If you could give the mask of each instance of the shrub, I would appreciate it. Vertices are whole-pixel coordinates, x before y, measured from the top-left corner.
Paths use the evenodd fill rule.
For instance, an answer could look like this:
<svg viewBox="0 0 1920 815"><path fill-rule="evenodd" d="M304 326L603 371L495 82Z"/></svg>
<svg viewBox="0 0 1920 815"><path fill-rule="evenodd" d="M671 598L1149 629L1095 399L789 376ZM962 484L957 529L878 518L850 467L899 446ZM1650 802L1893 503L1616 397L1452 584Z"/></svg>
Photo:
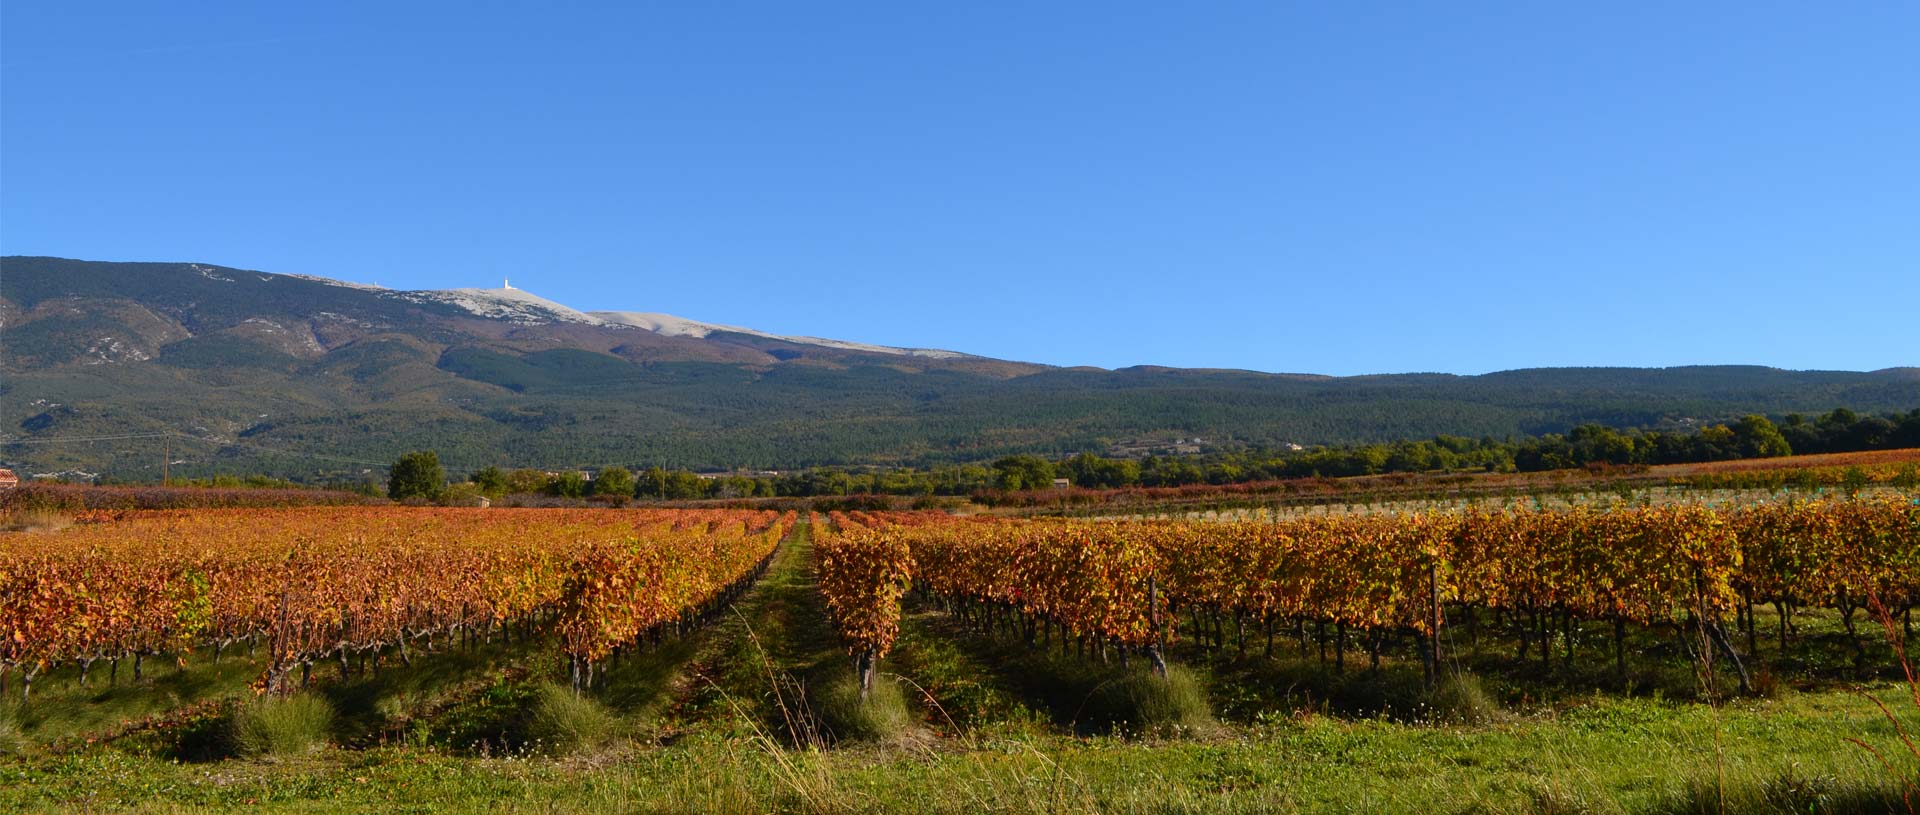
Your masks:
<svg viewBox="0 0 1920 815"><path fill-rule="evenodd" d="M596 701L555 684L542 685L535 695L531 719L528 724L528 735L531 741L540 748L556 754L574 753L605 745L619 734L619 721Z"/></svg>
<svg viewBox="0 0 1920 815"><path fill-rule="evenodd" d="M234 712L230 734L235 753L249 757L288 757L311 753L325 746L335 713L325 699L308 693L284 697L265 696L244 704Z"/></svg>
<svg viewBox="0 0 1920 815"><path fill-rule="evenodd" d="M865 699L861 698L858 679L852 671L838 670L818 685L809 702L812 712L818 717L821 728L830 738L839 741L879 741L896 736L906 731L913 720L897 682L885 677L876 677L872 691Z"/></svg>
<svg viewBox="0 0 1920 815"><path fill-rule="evenodd" d="M65 514L48 509L30 508L18 511L10 515L0 526L0 530L18 532L42 533L59 531L72 525L73 519Z"/></svg>
<svg viewBox="0 0 1920 815"><path fill-rule="evenodd" d="M448 506L463 507L470 507L479 506L484 494L480 486L470 482L461 482L449 486L440 498L440 503Z"/></svg>
<svg viewBox="0 0 1920 815"><path fill-rule="evenodd" d="M1426 702L1432 721L1453 724L1483 724L1497 719L1501 713L1499 704L1475 676L1462 672L1450 672L1442 678L1428 695Z"/></svg>
<svg viewBox="0 0 1920 815"><path fill-rule="evenodd" d="M1080 697L1080 702L1062 712L1071 712L1075 728L1088 733L1111 731L1126 733L1171 735L1209 729L1214 722L1206 688L1191 671L1180 665L1169 665L1167 677L1160 677L1142 663L1127 667L1095 665L1075 666L1054 661L1062 689Z"/></svg>
<svg viewBox="0 0 1920 815"><path fill-rule="evenodd" d="M1116 725L1139 731L1165 734L1188 733L1209 727L1213 722L1206 690L1192 672L1181 666L1170 664L1167 676L1163 678L1144 668L1130 670L1107 686L1104 691Z"/></svg>

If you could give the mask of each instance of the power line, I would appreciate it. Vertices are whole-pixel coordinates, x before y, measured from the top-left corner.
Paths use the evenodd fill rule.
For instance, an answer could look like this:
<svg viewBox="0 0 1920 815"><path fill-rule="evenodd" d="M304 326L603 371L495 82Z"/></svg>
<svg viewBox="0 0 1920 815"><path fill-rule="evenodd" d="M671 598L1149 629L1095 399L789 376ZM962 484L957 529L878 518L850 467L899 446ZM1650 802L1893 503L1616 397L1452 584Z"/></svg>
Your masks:
<svg viewBox="0 0 1920 815"><path fill-rule="evenodd" d="M240 442L219 442L202 439L196 439L223 447L238 447L299 458L306 458L381 467L391 467L391 462L377 462L311 453L294 452Z"/></svg>
<svg viewBox="0 0 1920 815"><path fill-rule="evenodd" d="M371 461L314 453L290 451L237 441L227 442L210 439L176 431L147 433L20 439L0 439L0 446L56 444L167 438L179 438L213 445L219 448L235 447L292 457L378 467L389 467L391 463Z"/></svg>
<svg viewBox="0 0 1920 815"><path fill-rule="evenodd" d="M0 439L0 446L50 444L74 442L91 442L154 438L164 438L187 435L174 432L160 433L130 434L81 437L39 438L23 439Z"/></svg>
<svg viewBox="0 0 1920 815"><path fill-rule="evenodd" d="M317 453L299 452L238 441L220 441L177 431L87 436L39 437L20 439L0 438L0 447L16 445L40 445L150 439L181 439L213 445L219 448L241 448L266 453L291 457L384 468L391 468L391 462L372 461ZM472 472L483 467L464 466L443 462L443 468L450 472Z"/></svg>

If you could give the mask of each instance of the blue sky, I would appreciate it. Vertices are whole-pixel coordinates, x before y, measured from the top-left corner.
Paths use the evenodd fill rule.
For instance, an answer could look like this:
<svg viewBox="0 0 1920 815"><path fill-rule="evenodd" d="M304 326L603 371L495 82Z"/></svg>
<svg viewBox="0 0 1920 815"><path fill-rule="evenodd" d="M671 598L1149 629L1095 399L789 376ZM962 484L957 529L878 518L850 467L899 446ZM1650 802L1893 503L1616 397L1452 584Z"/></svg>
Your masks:
<svg viewBox="0 0 1920 815"><path fill-rule="evenodd" d="M1154 364L1330 373L1485 371L1531 366L1733 363L1862 370L1920 361L1920 4L1122 3L118 4L20 1L0 11L0 252L117 260L196 261L418 288L514 284L579 308L660 311L757 328L1065 364Z"/></svg>

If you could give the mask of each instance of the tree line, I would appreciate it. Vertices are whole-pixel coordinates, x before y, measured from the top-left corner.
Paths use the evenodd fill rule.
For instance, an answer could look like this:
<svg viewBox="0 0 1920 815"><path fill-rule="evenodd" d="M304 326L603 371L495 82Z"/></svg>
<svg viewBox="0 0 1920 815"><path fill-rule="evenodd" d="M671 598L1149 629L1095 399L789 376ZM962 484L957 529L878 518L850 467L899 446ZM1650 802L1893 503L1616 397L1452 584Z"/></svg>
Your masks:
<svg viewBox="0 0 1920 815"><path fill-rule="evenodd" d="M608 467L593 473L488 467L474 472L466 482L449 486L433 453L412 453L395 464L388 494L396 499L461 500L469 497L541 494L563 499L683 500L883 494L909 496L965 496L987 491L1024 491L1050 488L1058 478L1083 488L1170 487L1315 477L1339 477L1418 472L1529 472L1601 465L1634 466L1920 447L1920 407L1904 414L1864 415L1842 408L1814 417L1791 413L1778 422L1759 415L1683 430L1640 430L1585 423L1566 433L1503 439L1440 435L1430 439L1298 449L1259 446L1197 455L1118 458L1082 453L1060 458L1016 454L985 463L929 468L820 468L777 474L700 475L684 469Z"/></svg>

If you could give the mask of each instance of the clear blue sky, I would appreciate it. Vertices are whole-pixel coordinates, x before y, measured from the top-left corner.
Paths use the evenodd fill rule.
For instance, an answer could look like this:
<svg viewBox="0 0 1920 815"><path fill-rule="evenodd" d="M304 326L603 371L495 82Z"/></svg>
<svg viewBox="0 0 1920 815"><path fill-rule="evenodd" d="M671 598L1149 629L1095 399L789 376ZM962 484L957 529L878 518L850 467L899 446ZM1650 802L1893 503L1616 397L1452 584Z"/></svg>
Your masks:
<svg viewBox="0 0 1920 815"><path fill-rule="evenodd" d="M8 1L0 18L0 252L117 260L197 261L419 288L514 284L579 308L659 311L774 330L1067 364L1157 364L1346 374L1429 370L1469 373L1529 366L1730 363L1855 370L1920 363L1920 8L1916 3L727 3L308 3L105 3Z"/></svg>

